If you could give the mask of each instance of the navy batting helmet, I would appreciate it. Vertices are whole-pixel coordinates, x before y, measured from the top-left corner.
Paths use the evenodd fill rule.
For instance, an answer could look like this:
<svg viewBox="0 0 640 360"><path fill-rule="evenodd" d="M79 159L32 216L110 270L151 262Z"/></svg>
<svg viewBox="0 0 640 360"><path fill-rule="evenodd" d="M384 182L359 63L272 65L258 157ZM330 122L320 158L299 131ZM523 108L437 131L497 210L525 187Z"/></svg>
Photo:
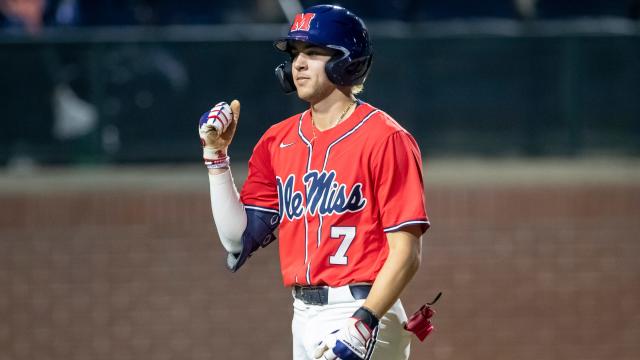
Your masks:
<svg viewBox="0 0 640 360"><path fill-rule="evenodd" d="M327 62L325 69L328 79L333 83L340 86L349 86L362 84L365 80L370 69L373 55L367 28L361 19L353 13L342 7L331 5L318 5L309 8L303 13L297 14L287 36L275 41L274 46L279 50L285 52L291 52L291 41L300 41L314 45L336 50L336 54ZM292 64L288 61L276 67L276 74L283 89L287 93L295 91L292 74Z"/></svg>

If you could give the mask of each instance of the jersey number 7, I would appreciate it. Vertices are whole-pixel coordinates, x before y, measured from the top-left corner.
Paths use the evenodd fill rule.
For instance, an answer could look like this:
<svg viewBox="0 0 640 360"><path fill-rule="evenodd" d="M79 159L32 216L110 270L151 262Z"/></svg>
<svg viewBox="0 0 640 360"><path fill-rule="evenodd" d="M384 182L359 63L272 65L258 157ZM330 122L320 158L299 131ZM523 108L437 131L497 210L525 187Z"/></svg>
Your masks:
<svg viewBox="0 0 640 360"><path fill-rule="evenodd" d="M331 227L331 239L338 239L343 236L344 237L339 247L335 254L329 257L329 263L335 265L347 265L348 261L346 254L352 242L356 235L356 227Z"/></svg>

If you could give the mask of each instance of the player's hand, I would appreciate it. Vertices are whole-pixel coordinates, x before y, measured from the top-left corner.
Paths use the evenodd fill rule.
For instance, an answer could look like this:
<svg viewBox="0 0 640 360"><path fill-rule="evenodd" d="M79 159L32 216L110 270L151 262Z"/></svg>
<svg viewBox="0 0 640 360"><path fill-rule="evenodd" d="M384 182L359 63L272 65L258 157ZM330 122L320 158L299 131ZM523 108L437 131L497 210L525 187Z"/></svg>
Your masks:
<svg viewBox="0 0 640 360"><path fill-rule="evenodd" d="M209 111L204 113L201 117L198 125L198 129L201 143L203 147L203 157L208 167L212 164L226 160L228 164L227 150L232 140L236 130L240 112L240 102L234 99L229 106L226 102L220 102Z"/></svg>
<svg viewBox="0 0 640 360"><path fill-rule="evenodd" d="M339 330L337 330L326 336L324 340L317 346L314 352L314 358L331 360L335 359L350 360L360 360L364 359L367 351L367 346L372 336L372 329L361 320L352 317L347 320L346 326Z"/></svg>

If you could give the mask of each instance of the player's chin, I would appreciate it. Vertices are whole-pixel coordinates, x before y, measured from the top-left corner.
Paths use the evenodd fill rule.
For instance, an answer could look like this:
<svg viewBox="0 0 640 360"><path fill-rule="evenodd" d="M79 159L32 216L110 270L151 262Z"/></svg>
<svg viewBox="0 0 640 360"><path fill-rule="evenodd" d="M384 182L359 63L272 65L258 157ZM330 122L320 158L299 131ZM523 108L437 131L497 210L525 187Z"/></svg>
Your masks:
<svg viewBox="0 0 640 360"><path fill-rule="evenodd" d="M303 87L296 87L297 95L301 100L309 102L310 101L312 101L313 97L314 97L312 92L307 89Z"/></svg>

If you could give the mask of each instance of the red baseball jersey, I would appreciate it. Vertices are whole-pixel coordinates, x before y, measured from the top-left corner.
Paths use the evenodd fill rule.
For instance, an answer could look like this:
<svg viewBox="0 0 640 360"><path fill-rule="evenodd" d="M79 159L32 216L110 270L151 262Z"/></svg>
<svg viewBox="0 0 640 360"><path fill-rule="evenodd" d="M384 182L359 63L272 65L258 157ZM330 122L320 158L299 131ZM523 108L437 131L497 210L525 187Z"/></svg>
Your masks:
<svg viewBox="0 0 640 360"><path fill-rule="evenodd" d="M241 191L241 200L246 207L280 214L279 245L281 269L285 287L297 284L339 286L355 283L373 283L388 254L387 233L411 224L419 224L424 232L429 226L424 200L421 154L414 138L386 113L360 101L353 114L331 129L320 131L313 125L310 110L289 118L271 127L258 142L250 159L248 177Z"/></svg>

